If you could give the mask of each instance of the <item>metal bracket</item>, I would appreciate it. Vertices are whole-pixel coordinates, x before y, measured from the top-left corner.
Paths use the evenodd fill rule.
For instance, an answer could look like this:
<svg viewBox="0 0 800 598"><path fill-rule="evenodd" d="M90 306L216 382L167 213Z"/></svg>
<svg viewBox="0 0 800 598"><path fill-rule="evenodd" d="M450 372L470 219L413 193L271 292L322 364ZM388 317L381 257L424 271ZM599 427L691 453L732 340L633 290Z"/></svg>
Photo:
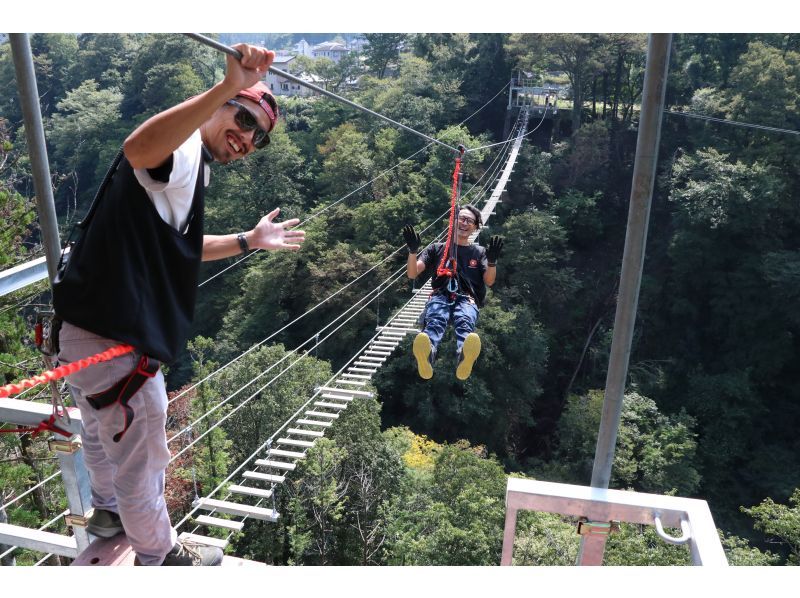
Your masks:
<svg viewBox="0 0 800 598"><path fill-rule="evenodd" d="M59 440L53 439L48 441L48 447L50 451L71 454L78 452L81 448L82 444L80 436L76 436L71 440Z"/></svg>
<svg viewBox="0 0 800 598"><path fill-rule="evenodd" d="M83 515L69 514L65 516L65 521L68 526L73 527L85 528L88 526L88 522L91 515L91 511L88 515Z"/></svg>
<svg viewBox="0 0 800 598"><path fill-rule="evenodd" d="M654 517L654 522L657 535L664 541L669 544L676 545L687 544L691 538L691 530L688 522L685 517L681 517L680 522L681 531L682 533L680 537L673 537L666 533L663 526L660 513L656 513Z"/></svg>
<svg viewBox="0 0 800 598"><path fill-rule="evenodd" d="M620 521L603 522L589 521L583 517L578 523L577 532L580 535L600 535L607 536L612 533L616 533L620 531Z"/></svg>

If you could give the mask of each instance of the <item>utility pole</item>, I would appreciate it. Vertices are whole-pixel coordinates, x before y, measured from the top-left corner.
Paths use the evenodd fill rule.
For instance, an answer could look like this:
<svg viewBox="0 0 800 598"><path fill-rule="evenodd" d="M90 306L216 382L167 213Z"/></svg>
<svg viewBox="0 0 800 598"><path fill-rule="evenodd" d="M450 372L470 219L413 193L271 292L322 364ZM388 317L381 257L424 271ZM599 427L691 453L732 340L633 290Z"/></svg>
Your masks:
<svg viewBox="0 0 800 598"><path fill-rule="evenodd" d="M60 241L50 174L39 102L39 97L28 33L10 33L9 38L12 51L16 79L24 120L29 156L31 161L38 214L50 281L54 280L60 256Z"/></svg>
<svg viewBox="0 0 800 598"><path fill-rule="evenodd" d="M649 34L646 68L626 235L604 401L591 482L592 487L605 489L609 487L635 324L656 167L672 34ZM601 565L607 535L598 533L582 536L577 564L586 565Z"/></svg>

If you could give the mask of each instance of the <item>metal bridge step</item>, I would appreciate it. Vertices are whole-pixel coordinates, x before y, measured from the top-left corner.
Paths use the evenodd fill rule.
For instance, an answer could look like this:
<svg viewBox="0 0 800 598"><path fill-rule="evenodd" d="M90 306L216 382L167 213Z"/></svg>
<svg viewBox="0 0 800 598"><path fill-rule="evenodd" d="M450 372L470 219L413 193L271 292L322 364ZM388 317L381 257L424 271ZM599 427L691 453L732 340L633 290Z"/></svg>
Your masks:
<svg viewBox="0 0 800 598"><path fill-rule="evenodd" d="M305 448L310 448L314 446L314 441L308 441L298 440L286 438L279 438L277 443L283 445L295 446Z"/></svg>
<svg viewBox="0 0 800 598"><path fill-rule="evenodd" d="M0 538L5 546L13 542L20 547L44 552L44 551L74 559L79 555L77 541L74 536L68 536L6 523L0 523Z"/></svg>
<svg viewBox="0 0 800 598"><path fill-rule="evenodd" d="M360 374L354 374L344 373L343 372L342 377L347 377L356 379L361 380L368 380L372 377L371 376Z"/></svg>
<svg viewBox="0 0 800 598"><path fill-rule="evenodd" d="M294 451L288 451L280 449L269 449L268 454L269 457L280 457L296 459L303 459L306 457L305 453L298 452Z"/></svg>
<svg viewBox="0 0 800 598"><path fill-rule="evenodd" d="M208 498L199 499L198 507L208 511L215 510L228 514L252 517L256 519L275 522L278 519L279 515L275 510L243 504Z"/></svg>
<svg viewBox="0 0 800 598"><path fill-rule="evenodd" d="M352 396L356 396L373 397L374 393L368 391L345 389L336 388L328 387L322 387L318 390L325 392L335 393L343 395Z"/></svg>
<svg viewBox="0 0 800 598"><path fill-rule="evenodd" d="M330 427L332 424L329 422L307 419L298 419L295 424L309 425L325 427Z"/></svg>
<svg viewBox="0 0 800 598"><path fill-rule="evenodd" d="M217 547L223 549L228 545L228 541L225 539L215 538L184 532L178 536L179 540L189 540L204 545Z"/></svg>
<svg viewBox="0 0 800 598"><path fill-rule="evenodd" d="M318 401L314 403L315 406L320 407L330 408L337 409L344 409L348 406L345 404L338 404Z"/></svg>
<svg viewBox="0 0 800 598"><path fill-rule="evenodd" d="M352 396L339 395L331 393L325 393L321 395L321 398L341 400L349 402L353 400Z"/></svg>
<svg viewBox="0 0 800 598"><path fill-rule="evenodd" d="M327 418L332 419L337 419L339 416L339 414L330 413L313 411L307 411L306 414L310 416Z"/></svg>
<svg viewBox="0 0 800 598"><path fill-rule="evenodd" d="M336 380L336 383L345 384L349 384L357 386L366 386L366 382L362 381L354 380L348 380L340 378Z"/></svg>
<svg viewBox="0 0 800 598"><path fill-rule="evenodd" d="M277 469L281 469L291 471L295 470L297 464L285 462L261 459L255 460L255 464L259 466L270 467Z"/></svg>
<svg viewBox="0 0 800 598"><path fill-rule="evenodd" d="M370 361L364 361L362 356L362 360L354 362L353 367L365 368L374 372L381 368L383 363L386 359L381 359Z"/></svg>
<svg viewBox="0 0 800 598"><path fill-rule="evenodd" d="M271 489L266 489L237 485L232 485L227 489L233 493L262 498L268 498L272 496L273 492Z"/></svg>
<svg viewBox="0 0 800 598"><path fill-rule="evenodd" d="M270 483L279 484L283 483L285 481L285 477L271 474L267 474L259 472L251 471L245 471L242 476L246 479L250 479L262 481Z"/></svg>
<svg viewBox="0 0 800 598"><path fill-rule="evenodd" d="M194 521L202 525L217 527L238 531L242 531L245 522L219 518L206 515L201 515L194 518Z"/></svg>
<svg viewBox="0 0 800 598"><path fill-rule="evenodd" d="M369 362L382 363L387 360L385 356L378 357L371 355L371 352L365 352L362 356L358 357L364 362Z"/></svg>
<svg viewBox="0 0 800 598"><path fill-rule="evenodd" d="M290 428L286 431L290 434L313 437L318 438L324 436L324 433L320 431L306 430L304 429Z"/></svg>
<svg viewBox="0 0 800 598"><path fill-rule="evenodd" d="M367 350L364 355L377 355L385 357L391 356L391 352L387 351L371 350Z"/></svg>
<svg viewBox="0 0 800 598"><path fill-rule="evenodd" d="M369 369L361 367L349 367L347 372L362 372L373 373L378 370L376 369ZM370 378L370 376L363 375L359 375L359 377L366 378ZM349 374L343 374L346 375L351 375ZM352 375L355 376L357 375Z"/></svg>

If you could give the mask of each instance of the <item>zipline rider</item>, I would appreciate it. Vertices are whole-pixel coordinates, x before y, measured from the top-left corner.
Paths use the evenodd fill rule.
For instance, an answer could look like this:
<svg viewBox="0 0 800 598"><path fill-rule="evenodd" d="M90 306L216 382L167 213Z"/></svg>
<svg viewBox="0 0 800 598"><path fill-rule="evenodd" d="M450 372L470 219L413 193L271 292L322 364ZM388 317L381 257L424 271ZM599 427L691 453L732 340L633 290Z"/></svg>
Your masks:
<svg viewBox="0 0 800 598"><path fill-rule="evenodd" d="M456 337L456 377L464 381L470 376L472 368L480 353L481 345L479 334L475 333L479 312L485 301L486 286L492 287L496 278L496 262L502 249L503 239L497 235L491 238L488 248L469 242L470 236L482 226L481 212L473 205L463 205L458 212L455 233L457 242L455 247L456 265L454 276L444 276L439 266L445 262L446 243L435 243L429 246L417 257L417 252L421 244L420 236L411 225L406 225L402 232L409 251L407 262L407 277L413 280L426 271L433 271L432 292L424 311L424 330L415 337L412 350L417 362L419 376L429 380L433 375L433 365L448 323L452 321Z"/></svg>
<svg viewBox="0 0 800 598"><path fill-rule="evenodd" d="M85 230L55 280L53 300L56 313L61 320L59 362L69 363L123 343L132 344L140 355L130 353L70 375L68 381L82 415L84 457L89 470L94 510L87 531L103 538L125 531L140 565L220 565L222 550L176 540L164 499L165 471L170 459L166 438L167 393L159 362L172 363L186 341L193 318L200 263L247 253L250 249L297 250L304 239L304 231L290 230L299 220L273 222L280 209L268 213L251 231L217 236L203 234L204 191L209 181L209 162L230 163L266 146L279 116L278 105L262 80L276 54L263 48L240 44L241 61L228 55L225 78L206 91L148 119L125 140L123 151L107 176L84 223Z"/></svg>

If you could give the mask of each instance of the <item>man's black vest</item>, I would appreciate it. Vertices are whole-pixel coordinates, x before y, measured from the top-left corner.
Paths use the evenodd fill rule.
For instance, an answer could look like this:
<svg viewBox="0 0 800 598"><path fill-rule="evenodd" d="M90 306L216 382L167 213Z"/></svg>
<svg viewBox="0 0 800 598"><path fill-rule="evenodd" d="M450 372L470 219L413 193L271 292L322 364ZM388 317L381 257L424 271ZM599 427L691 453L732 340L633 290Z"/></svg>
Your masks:
<svg viewBox="0 0 800 598"><path fill-rule="evenodd" d="M123 156L116 171L98 198L88 228L71 250L65 268L60 271L53 286L53 304L57 315L65 321L105 337L132 345L139 351L166 363L173 362L186 341L193 317L203 242L204 182L204 164L200 164L187 231L180 233L162 219L143 187L139 184L127 159Z"/></svg>

